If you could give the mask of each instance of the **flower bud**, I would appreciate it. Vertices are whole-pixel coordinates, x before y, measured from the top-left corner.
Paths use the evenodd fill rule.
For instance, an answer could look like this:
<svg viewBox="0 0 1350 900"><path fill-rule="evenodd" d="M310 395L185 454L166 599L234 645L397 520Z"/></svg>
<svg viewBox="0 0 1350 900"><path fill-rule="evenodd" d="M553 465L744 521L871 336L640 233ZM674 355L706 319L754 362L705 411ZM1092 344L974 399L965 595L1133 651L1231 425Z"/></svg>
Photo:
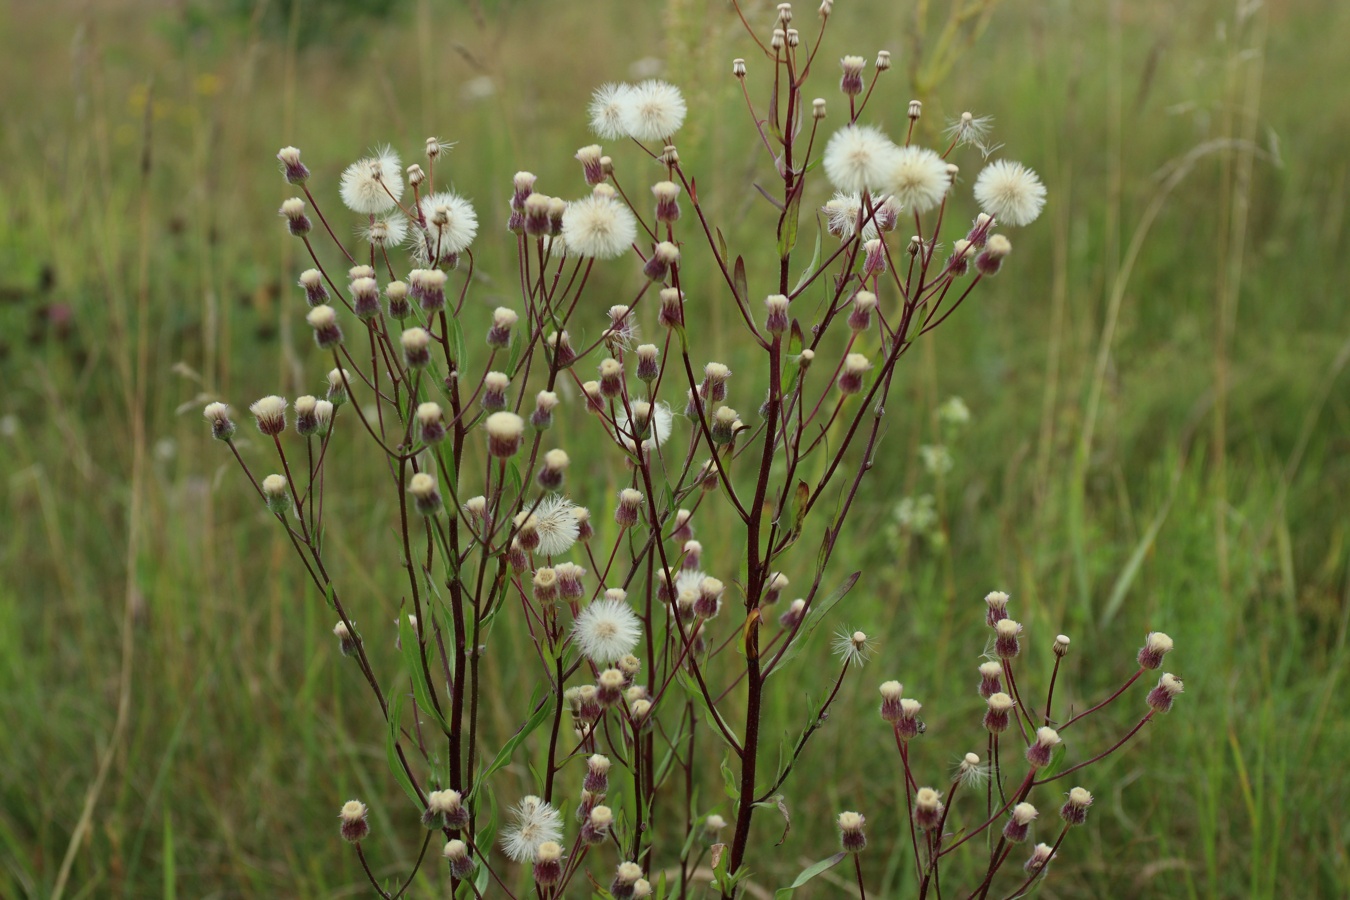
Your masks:
<svg viewBox="0 0 1350 900"><path fill-rule="evenodd" d="M1138 663L1142 668L1155 670L1161 667L1164 658L1173 648L1174 644L1172 639L1166 634L1161 632L1151 632L1147 635L1145 644L1140 650L1137 657Z"/></svg>
<svg viewBox="0 0 1350 900"><path fill-rule="evenodd" d="M204 416L211 424L213 438L223 441L230 441L237 430L235 425L229 417L229 408L225 403L213 402L205 407Z"/></svg>
<svg viewBox="0 0 1350 900"><path fill-rule="evenodd" d="M443 416L443 411L439 404L432 402L427 402L419 405L416 411L419 427L419 437L425 444L436 444L446 437L447 431Z"/></svg>
<svg viewBox="0 0 1350 900"><path fill-rule="evenodd" d="M1157 686L1150 691L1147 697L1147 703L1154 710L1161 713L1166 713L1170 711L1173 705L1176 695L1182 693L1184 688L1183 682L1170 673L1164 673Z"/></svg>
<svg viewBox="0 0 1350 900"><path fill-rule="evenodd" d="M430 364L430 354L429 347L431 339L430 334L421 327L413 327L406 330L401 334L400 339L405 365L412 370L421 369Z"/></svg>
<svg viewBox="0 0 1350 900"><path fill-rule="evenodd" d="M312 308L306 316L307 323L314 329L315 343L323 350L332 350L341 345L343 340L342 332L337 322L336 314L332 307L324 304Z"/></svg>
<svg viewBox="0 0 1350 900"><path fill-rule="evenodd" d="M1034 806L1027 802L1022 802L1015 805L1008 821L1003 830L1003 838L1011 843L1019 843L1027 839L1030 823L1038 816L1038 812Z"/></svg>
<svg viewBox="0 0 1350 900"><path fill-rule="evenodd" d="M250 406L250 412L254 415L257 426L260 432L269 436L276 436L283 432L286 426L285 412L287 404L284 398L274 395L270 395L260 399Z"/></svg>
<svg viewBox="0 0 1350 900"><path fill-rule="evenodd" d="M515 455L520 450L524 426L523 420L512 412L494 412L486 419L485 426L488 436L489 453L494 457L504 459Z"/></svg>
<svg viewBox="0 0 1350 900"><path fill-rule="evenodd" d="M867 841L864 832L865 818L862 814L855 812L843 812L836 818L841 837L841 846L846 853L856 854L865 849Z"/></svg>
<svg viewBox="0 0 1350 900"><path fill-rule="evenodd" d="M788 311L789 307L789 300L785 295L775 294L767 296L765 303L767 312L765 324L766 331L771 335L776 336L783 335L788 329L789 323Z"/></svg>
<svg viewBox="0 0 1350 900"><path fill-rule="evenodd" d="M929 787L924 787L917 791L914 800L914 810L913 815L915 826L924 831L935 829L941 821L944 808L937 791Z"/></svg>
<svg viewBox="0 0 1350 900"><path fill-rule="evenodd" d="M286 219L289 232L294 236L306 236L312 229L312 222L305 213L305 202L298 198L288 198L282 205L278 213Z"/></svg>
<svg viewBox="0 0 1350 900"><path fill-rule="evenodd" d="M267 507L274 515L283 516L289 511L291 503L291 496L289 490L289 484L286 478L279 474L272 474L265 477L261 484L262 490Z"/></svg>
<svg viewBox="0 0 1350 900"><path fill-rule="evenodd" d="M417 511L424 516L432 516L442 508L442 501L437 488L435 478L427 472L421 472L416 474L410 479L408 491L413 496Z"/></svg>
<svg viewBox="0 0 1350 900"><path fill-rule="evenodd" d="M358 843L369 834L369 825L367 821L367 808L365 804L357 800L350 800L343 805L340 812L340 831L342 838L350 843Z"/></svg>
<svg viewBox="0 0 1350 900"><path fill-rule="evenodd" d="M867 357L859 353L849 353L845 358L843 368L837 380L837 386L842 395L848 396L859 393L863 386L865 373L871 368L871 364Z"/></svg>
<svg viewBox="0 0 1350 900"><path fill-rule="evenodd" d="M1036 768L1044 767L1049 764L1054 748L1061 743L1058 733L1048 726L1039 728L1036 733L1034 741L1026 752L1026 758L1031 765Z"/></svg>
<svg viewBox="0 0 1350 900"><path fill-rule="evenodd" d="M317 269L312 268L302 272L299 278L299 285L305 289L307 305L311 307L327 303L329 295L323 281L322 273Z"/></svg>
<svg viewBox="0 0 1350 900"><path fill-rule="evenodd" d="M306 166L300 161L301 151L297 148L289 146L281 148L276 157L282 164L282 171L288 183L293 184L303 184L308 180L310 173Z"/></svg>
<svg viewBox="0 0 1350 900"><path fill-rule="evenodd" d="M1001 659L1010 659L1016 657L1020 650L1018 636L1022 629L1020 623L1006 618L999 621L996 625L995 653Z"/></svg>
<svg viewBox="0 0 1350 900"><path fill-rule="evenodd" d="M1086 822L1088 808L1093 804L1093 797L1091 793L1082 787L1073 787L1068 794L1068 799L1061 808L1060 815L1066 824L1072 826L1081 826Z"/></svg>

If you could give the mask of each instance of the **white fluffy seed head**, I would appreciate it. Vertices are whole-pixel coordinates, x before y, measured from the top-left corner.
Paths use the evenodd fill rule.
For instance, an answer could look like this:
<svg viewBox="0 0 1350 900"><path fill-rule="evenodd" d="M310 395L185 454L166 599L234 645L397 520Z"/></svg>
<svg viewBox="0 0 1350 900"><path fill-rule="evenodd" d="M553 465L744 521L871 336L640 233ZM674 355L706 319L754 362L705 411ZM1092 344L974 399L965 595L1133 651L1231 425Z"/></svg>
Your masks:
<svg viewBox="0 0 1350 900"><path fill-rule="evenodd" d="M974 188L974 195L982 210L996 218L1002 225L1016 226L1030 224L1040 215L1045 203L1046 189L1035 172L1019 163L1007 160L998 160L984 168L977 178Z"/></svg>
<svg viewBox="0 0 1350 900"><path fill-rule="evenodd" d="M606 665L631 653L641 636L641 621L624 599L603 599L592 602L578 614L573 627L573 637L580 652L597 665Z"/></svg>
<svg viewBox="0 0 1350 900"><path fill-rule="evenodd" d="M632 101L634 90L631 85L610 83L601 86L593 93L589 108L590 124L593 131L601 137L610 140L628 136L625 124L625 110Z"/></svg>
<svg viewBox="0 0 1350 900"><path fill-rule="evenodd" d="M936 206L942 201L950 184L945 161L931 149L909 146L898 150L892 158L884 179L884 185L887 192L906 208L917 213L923 213Z"/></svg>
<svg viewBox="0 0 1350 900"><path fill-rule="evenodd" d="M885 134L873 126L848 125L833 134L825 148L823 162L826 174L832 185L845 192L860 193L864 190L875 191L881 187L893 165L898 151Z"/></svg>
<svg viewBox="0 0 1350 900"><path fill-rule="evenodd" d="M651 141L671 138L679 130L687 114L687 106L678 88L666 82L656 79L645 81L631 89L626 101L621 106L622 127L627 135L642 141Z"/></svg>
<svg viewBox="0 0 1350 900"><path fill-rule="evenodd" d="M375 151L374 155L357 161L348 167L343 173L340 180L340 193L343 203L355 212L363 214L379 214L395 207L404 190L403 174L398 154L386 146Z"/></svg>
<svg viewBox="0 0 1350 900"><path fill-rule="evenodd" d="M632 212L614 197L597 191L590 196L570 203L563 215L562 238L570 254L587 258L612 259L625 253L637 237L637 224Z"/></svg>

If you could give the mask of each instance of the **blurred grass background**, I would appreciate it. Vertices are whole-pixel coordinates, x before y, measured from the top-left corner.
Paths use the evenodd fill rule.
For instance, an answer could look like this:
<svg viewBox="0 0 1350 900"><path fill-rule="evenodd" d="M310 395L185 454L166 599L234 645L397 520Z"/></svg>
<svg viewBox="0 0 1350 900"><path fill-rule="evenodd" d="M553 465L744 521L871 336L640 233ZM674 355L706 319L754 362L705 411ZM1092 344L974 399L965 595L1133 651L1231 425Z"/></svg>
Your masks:
<svg viewBox="0 0 1350 900"><path fill-rule="evenodd" d="M1346 668L1350 380L1346 199L1350 7L1336 3L1006 3L944 45L945 7L839 1L822 57L890 49L898 65L878 89L895 124L911 94L924 100L927 134L965 108L992 115L1010 155L1038 169L1051 192L1045 217L1017 233L1006 271L906 361L876 470L837 571L865 570L839 621L879 637L881 653L846 689L789 792L792 834L762 859L758 881L771 889L834 848L833 813L862 808L874 837L865 860L880 896L907 896L907 843L881 838L899 829L897 763L873 708L876 682L896 676L924 703L929 726L918 760L937 780L979 736L973 671L984 641L979 598L993 586L1010 591L1042 665L1057 630L1074 638L1061 696L1081 707L1126 677L1145 631L1167 630L1178 642L1168 665L1188 683L1177 710L1085 780L1098 796L1089 827L1071 835L1042 894L1048 897L1336 897L1350 892L1344 763L1350 732L1339 697ZM0 147L0 492L7 515L0 548L0 896L49 897L87 803L88 826L70 853L64 896L363 896L363 879L333 825L339 802L358 793L373 806L373 851L390 873L407 867L421 839L385 769L381 734L354 670L337 657L321 602L290 569L289 548L247 496L199 417L203 401L315 390L321 377L291 284L302 263L273 213L286 191L272 156L284 143L300 146L332 208L337 173L370 145L390 140L411 158L429 133L457 142L449 171L483 217L475 316L511 294L503 209L513 171L531 168L547 192L580 192L571 150L589 141L582 110L593 86L662 62L692 105L680 152L736 245L753 246L767 211L746 184L766 176L728 67L731 56L753 57L731 9L718 0L368 4L164 2L52 2L0 6ZM393 607L394 561L378 556L389 516L370 473L330 497L333 545L370 621ZM1102 747L1132 723L1142 695L1076 737ZM937 522L922 533L896 525L897 504L930 493ZM776 728L800 728L804 703L771 683ZM936 409L958 394L974 414L959 436L943 430ZM925 470L918 448L945 441L955 465L942 477ZM714 322L725 313L712 271L691 292ZM711 337L705 356L736 362L737 349ZM772 3L746 3L760 25L772 21ZM336 446L335 466L360 466L350 447ZM834 103L833 63L816 88ZM814 12L803 4L797 22L812 35ZM617 292L636 273L605 273ZM617 162L644 179L632 154ZM959 159L972 181L979 158Z"/></svg>

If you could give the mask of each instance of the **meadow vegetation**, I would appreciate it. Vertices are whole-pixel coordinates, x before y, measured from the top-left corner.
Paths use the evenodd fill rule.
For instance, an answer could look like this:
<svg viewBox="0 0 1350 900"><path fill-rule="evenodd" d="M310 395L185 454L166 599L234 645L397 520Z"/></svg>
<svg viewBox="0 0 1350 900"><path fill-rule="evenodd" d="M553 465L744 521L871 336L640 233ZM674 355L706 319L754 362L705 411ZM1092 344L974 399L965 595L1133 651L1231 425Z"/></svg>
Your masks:
<svg viewBox="0 0 1350 900"><path fill-rule="evenodd" d="M1350 893L1349 781L1339 775L1350 733L1340 702L1350 624L1350 482L1345 139L1350 111L1332 88L1350 76L1336 37L1350 34L1350 10L1338 4L1007 2L952 34L931 4L842 1L823 54L893 52L891 96L922 98L929 135L964 109L995 116L995 134L1038 170L1051 195L1038 227L1020 232L1007 269L902 365L876 467L834 569L865 576L836 614L838 628L864 628L879 648L810 745L789 800L792 828L755 882L772 890L836 847L835 813L864 806L873 842L863 863L880 896L909 896L908 843L878 840L905 817L894 750L876 714L876 682L897 677L921 697L930 734L967 730L983 707L975 691L985 592L1012 593L1038 670L1049 669L1051 634L1071 635L1062 699L1082 708L1120 683L1147 631L1168 631L1187 691L1176 712L1093 772L1094 812L1042 890L1044 897L1332 897ZM204 403L316 390L320 369L293 278L304 263L274 212L287 192L273 156L294 143L324 185L377 141L456 140L448 168L481 215L476 300L486 311L513 291L507 203L513 172L531 168L545 185L581 185L571 149L590 142L583 109L595 85L662 67L693 109L680 156L713 177L699 195L744 234L773 220L764 201L741 186L763 175L729 59L745 54L735 13L721 2L447 5L411 1L324 39L265 11L224 17L132 2L53 3L0 10L0 77L6 109L0 188L0 490L6 514L0 556L0 896L203 896L364 896L370 887L337 833L335 810L350 795L368 799L379 858L406 871L423 835L384 814L402 800L386 766L382 728L354 668L340 658L326 608L289 559L291 549L202 424ZM345 485L329 497L327 539L356 591L379 598L398 575L397 560L378 557L392 514L375 463L335 445ZM686 289L715 326L736 316L716 271L694 271ZM802 725L804 698L775 694L769 733L791 739ZM1109 743L1132 718L1087 722L1082 740ZM391 622L387 641L369 641L373 666L398 665ZM960 396L971 418L958 428L941 411ZM443 884L428 873L409 893L436 897ZM852 888L840 881L796 896L838 896ZM487 659L492 675L510 685L511 661ZM698 535L709 546L729 538L710 523ZM923 764L939 772L956 765L934 753ZM716 348L734 370L742 349ZM745 5L770 23L772 3ZM706 791L722 789L713 761Z"/></svg>

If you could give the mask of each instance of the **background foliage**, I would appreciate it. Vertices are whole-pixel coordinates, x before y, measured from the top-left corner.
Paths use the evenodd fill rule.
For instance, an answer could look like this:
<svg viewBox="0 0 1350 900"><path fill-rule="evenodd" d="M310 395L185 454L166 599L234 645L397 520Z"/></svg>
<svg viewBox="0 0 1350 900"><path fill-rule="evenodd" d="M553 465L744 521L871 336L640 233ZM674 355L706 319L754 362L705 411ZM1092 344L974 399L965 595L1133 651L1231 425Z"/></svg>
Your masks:
<svg viewBox="0 0 1350 900"><path fill-rule="evenodd" d="M859 807L869 816L868 878L903 897L906 853L892 808L899 772L874 708L875 682L895 676L924 701L930 739L918 764L946 772L965 733L978 742L974 665L983 645L981 596L993 586L1010 591L1044 658L1056 630L1073 636L1067 698L1080 705L1123 677L1146 630L1165 629L1179 641L1170 663L1188 686L1176 712L1095 774L1091 827L1073 835L1043 895L1209 897L1344 896L1350 888L1342 765L1350 732L1337 698L1346 666L1350 319L1345 303L1348 108L1332 89L1350 76L1339 37L1350 33L1350 9L1336 3L1015 3L995 8L986 28L945 31L945 7L839 1L827 54L894 52L888 119L918 95L930 130L966 108L996 116L997 131L1051 188L1046 216L1018 236L1005 274L902 368L904 408L890 421L870 494L839 567L865 571L838 622L877 635L881 649L808 750L778 868L757 879L770 889L833 848L833 813ZM272 212L287 193L271 157L283 143L302 147L320 185L376 141L416 147L428 133L459 142L450 159L457 189L475 199L484 221L477 300L487 308L510 289L503 231L510 174L529 167L548 191L581 185L571 151L588 141L582 109L593 85L663 64L694 110L679 149L722 216L748 236L767 212L746 184L763 173L728 64L747 50L732 10L715 0L465 5L412 0L342 24L317 2L250 7L55 0L0 8L0 143L0 500L6 513L0 556L0 895L45 898L55 889L76 823L89 819L70 856L67 896L362 895L362 877L335 833L335 809L350 794L367 799L381 859L405 864L421 834L381 812L399 808L371 708L336 651L321 603L288 566L288 549L210 441L199 411L208 397L243 405L280 385L291 396L318 383L293 279L300 262ZM391 561L372 555L389 518L360 459L338 457L353 477L332 497L330 539L370 604L381 601ZM922 536L895 523L900 499L931 494L937 523ZM951 395L964 397L974 419L959 435L945 434L936 410ZM955 465L939 478L923 467L919 446L947 442ZM806 702L779 692L773 721L795 734ZM721 317L714 273L706 273L700 308ZM393 627L375 657L394 665ZM510 660L489 660L509 685ZM767 24L771 3L747 5Z"/></svg>

